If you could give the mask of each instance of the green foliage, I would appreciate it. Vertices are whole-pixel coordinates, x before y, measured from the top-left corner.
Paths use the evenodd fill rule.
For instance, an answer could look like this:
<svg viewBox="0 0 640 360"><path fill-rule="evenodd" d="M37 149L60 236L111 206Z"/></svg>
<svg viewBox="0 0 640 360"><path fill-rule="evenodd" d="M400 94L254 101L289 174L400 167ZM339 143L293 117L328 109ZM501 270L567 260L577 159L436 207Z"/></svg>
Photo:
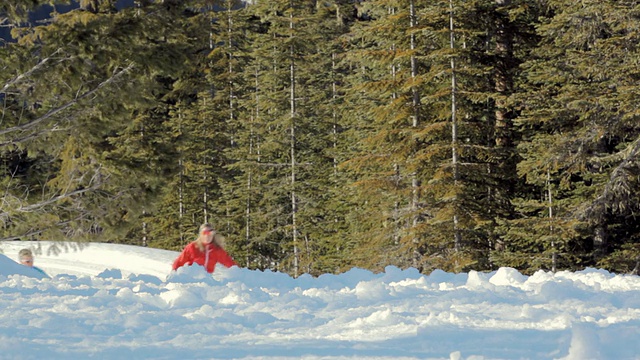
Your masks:
<svg viewBox="0 0 640 360"><path fill-rule="evenodd" d="M525 70L522 91L513 97L518 99L522 110L517 122L525 140L518 146L523 160L518 163L518 171L532 186L554 188L552 197L547 199L554 215L550 216L557 223L554 231L565 233L580 245L571 250L576 257L598 259L627 240L630 233L620 236L619 227L629 229L628 218L637 215L637 195L635 191L637 166L631 159L636 156L639 135L637 123L632 124L627 121L638 116L626 103L626 91L619 91L636 81L637 75L629 56L637 51L637 46L629 47L629 41L637 37L636 24L638 14L630 4L622 3L612 7L613 2L592 2L580 5L563 1L552 1L549 16L539 28L541 42L524 65ZM535 241L536 234L529 234L529 241Z"/></svg>
<svg viewBox="0 0 640 360"><path fill-rule="evenodd" d="M487 270L509 265L526 273L597 266L628 273L638 273L639 157L640 148L638 43L640 14L633 2L513 1L335 0L320 2L310 0L241 2L236 0L139 2L135 7L116 10L114 0L81 1L79 8L65 14L53 13L50 22L13 28L16 43L0 44L0 166L4 193L0 213L2 237L109 241L178 250L192 240L200 223L209 222L228 238L226 246L239 264L251 268L317 275L360 267L382 272L387 265L418 268L421 272ZM0 18L14 26L45 1L11 0L0 5Z"/></svg>
<svg viewBox="0 0 640 360"><path fill-rule="evenodd" d="M614 251L608 256L602 259L597 265L601 267L612 271L625 273L629 274L638 275L640 271L640 245L637 241L621 245L620 249Z"/></svg>
<svg viewBox="0 0 640 360"><path fill-rule="evenodd" d="M42 179L35 184L13 181L6 194L19 201L18 206L3 207L5 237L33 234L46 239L120 238L126 235L131 227L138 226L136 219L143 210L143 204L157 193L161 165L138 151L146 146L147 154L155 152L157 158L167 154L163 148L150 149L137 134L144 131L139 122L132 123L132 119L146 113L162 112L162 94L169 92L167 75L179 73L175 63L184 63L188 54L183 37L166 35L172 21L158 21L161 16L172 17L160 6L149 4L147 8L129 9L117 12L106 1L90 8L81 8L65 14L55 14L50 24L21 29L17 42L3 48L3 66L11 69L5 79L4 98L11 106L3 108L3 145L5 149L23 154L37 163L50 157L51 165L38 174ZM164 53L167 58L154 63L144 51ZM164 31L149 27L155 21Z"/></svg>

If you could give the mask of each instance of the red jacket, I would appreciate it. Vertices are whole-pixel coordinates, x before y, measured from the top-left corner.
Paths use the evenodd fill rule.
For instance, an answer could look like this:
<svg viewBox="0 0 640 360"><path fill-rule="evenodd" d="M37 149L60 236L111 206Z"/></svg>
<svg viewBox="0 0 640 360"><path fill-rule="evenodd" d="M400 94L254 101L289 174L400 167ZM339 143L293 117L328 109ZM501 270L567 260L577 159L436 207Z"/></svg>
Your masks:
<svg viewBox="0 0 640 360"><path fill-rule="evenodd" d="M173 270L176 270L180 267L186 264L191 265L194 263L204 266L208 273L213 273L215 269L216 263L220 263L227 267L237 265L234 260L230 257L224 249L212 243L208 244L205 249L205 252L201 252L198 248L196 242L192 242L185 247L180 255L176 259L173 264Z"/></svg>

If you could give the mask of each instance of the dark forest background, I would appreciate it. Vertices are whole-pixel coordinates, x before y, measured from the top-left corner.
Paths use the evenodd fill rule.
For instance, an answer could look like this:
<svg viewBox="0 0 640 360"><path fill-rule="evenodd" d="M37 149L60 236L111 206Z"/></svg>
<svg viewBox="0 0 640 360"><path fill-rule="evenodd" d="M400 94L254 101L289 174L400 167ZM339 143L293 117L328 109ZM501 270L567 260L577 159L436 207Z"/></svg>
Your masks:
<svg viewBox="0 0 640 360"><path fill-rule="evenodd" d="M0 239L114 242L178 250L194 239L199 225L207 221L227 237L226 248L242 266L299 274L339 273L356 266L380 272L387 265L418 268L421 272L489 270L508 265L527 274L540 270L576 270L591 266L634 275L640 270L639 177L640 126L639 79L640 1L495 0L274 0L234 1L194 0L134 1L82 0L77 2L7 0L0 5L0 200Z"/></svg>

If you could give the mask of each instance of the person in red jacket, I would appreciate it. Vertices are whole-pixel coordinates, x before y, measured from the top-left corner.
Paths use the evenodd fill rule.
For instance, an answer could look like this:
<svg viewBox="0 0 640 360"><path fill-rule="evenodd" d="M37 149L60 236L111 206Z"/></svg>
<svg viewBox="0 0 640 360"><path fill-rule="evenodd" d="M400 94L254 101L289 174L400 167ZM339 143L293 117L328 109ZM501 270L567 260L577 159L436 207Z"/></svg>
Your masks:
<svg viewBox="0 0 640 360"><path fill-rule="evenodd" d="M181 253L176 259L173 264L173 270L176 270L185 264L190 265L194 263L198 264L204 267L208 273L213 273L215 269L216 264L219 263L227 267L236 266L238 265L222 247L224 237L216 232L210 224L206 223L200 226L199 235L197 239L186 246Z"/></svg>

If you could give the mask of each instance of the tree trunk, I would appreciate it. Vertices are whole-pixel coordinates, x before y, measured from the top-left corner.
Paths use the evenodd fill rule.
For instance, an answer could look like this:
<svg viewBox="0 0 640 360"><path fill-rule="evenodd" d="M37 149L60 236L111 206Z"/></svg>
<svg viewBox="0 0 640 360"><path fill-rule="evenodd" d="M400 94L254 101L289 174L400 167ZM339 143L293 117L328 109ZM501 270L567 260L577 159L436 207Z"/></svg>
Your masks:
<svg viewBox="0 0 640 360"><path fill-rule="evenodd" d="M509 20L500 17L496 26L496 59L495 90L498 95L496 99L495 122L495 142L498 147L508 147L512 144L509 133L512 124L512 120L506 108L505 99L512 87L512 81L510 78L508 70L511 62L512 52L512 35L507 31L505 22ZM496 5L501 6L508 6L512 0L496 0Z"/></svg>
<svg viewBox="0 0 640 360"><path fill-rule="evenodd" d="M414 32L411 32L410 39L410 46L412 53L410 61L411 61L411 72L412 84L411 88L412 96L412 101L413 117L412 125L415 130L418 127L420 114L419 112L420 100L419 90L415 84L417 76L417 59L415 54L416 46L416 41ZM413 214L413 227L415 228L419 222L418 209L419 205L419 189L420 183L415 172L412 172L412 195L411 206ZM413 252L413 267L417 269L421 268L420 263L422 256L422 254L419 248L419 241L416 235L414 235L413 240L414 251ZM417 25L417 20L414 0L411 0L409 12L410 14L410 28L415 28Z"/></svg>
<svg viewBox="0 0 640 360"><path fill-rule="evenodd" d="M600 257L605 254L607 241L606 240L607 231L606 230L606 225L602 224L596 227L594 231L594 241L593 239L594 249L595 261L599 260Z"/></svg>
<svg viewBox="0 0 640 360"><path fill-rule="evenodd" d="M552 238L554 232L553 221L553 200L552 196L550 171L548 169L547 174L547 189L548 205L548 209L550 224L550 234ZM556 272L557 266L557 256L555 248L555 243L552 239L551 244L552 256L552 272Z"/></svg>
<svg viewBox="0 0 640 360"><path fill-rule="evenodd" d="M290 115L291 119L290 130L290 139L291 175L291 193L292 215L292 234L294 257L294 277L299 277L299 263L300 265L298 242L298 231L296 222L297 210L297 202L295 189L296 181L296 160L295 144L296 140L295 135L296 101L295 92L296 94L295 81L295 62L293 45L291 45L290 50ZM291 12L290 17L290 21L291 37L293 37L293 30L294 26L293 15ZM293 8L293 2L289 3Z"/></svg>
<svg viewBox="0 0 640 360"><path fill-rule="evenodd" d="M451 116L452 138L452 161L454 186L456 186L459 179L457 145L457 135L456 102L456 89L457 85L456 80L456 72L455 59L452 53L450 62L451 64ZM461 248L462 239L459 227L459 219L457 210L454 210L453 220L454 230L454 249L458 252ZM450 22L450 49L453 51L455 47L454 42L455 38L454 33L454 13L453 0L449 0L450 10L450 14L449 18ZM455 198L454 202L458 200Z"/></svg>

